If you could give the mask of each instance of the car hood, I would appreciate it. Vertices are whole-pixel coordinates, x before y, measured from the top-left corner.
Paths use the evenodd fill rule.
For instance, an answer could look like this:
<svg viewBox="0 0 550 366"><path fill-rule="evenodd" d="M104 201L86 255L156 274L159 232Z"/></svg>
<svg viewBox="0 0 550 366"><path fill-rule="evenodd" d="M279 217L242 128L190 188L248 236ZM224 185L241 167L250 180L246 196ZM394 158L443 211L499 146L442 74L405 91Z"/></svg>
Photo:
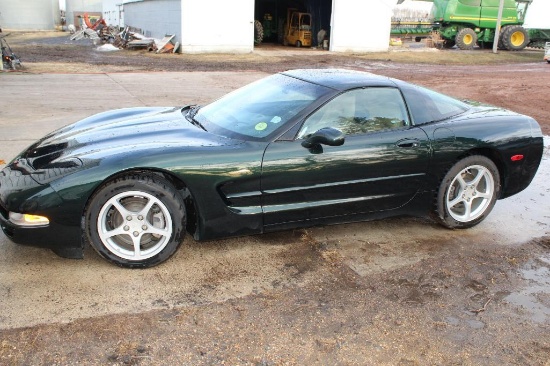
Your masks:
<svg viewBox="0 0 550 366"><path fill-rule="evenodd" d="M54 163L65 165L79 164L79 160L83 157L97 153L105 156L124 152L174 147L191 148L202 148L240 144L240 141L234 140L209 133L190 123L184 115L187 108L133 108L116 110L95 115L60 129L49 134L29 147L20 157L27 160L27 164L36 169L43 169Z"/></svg>

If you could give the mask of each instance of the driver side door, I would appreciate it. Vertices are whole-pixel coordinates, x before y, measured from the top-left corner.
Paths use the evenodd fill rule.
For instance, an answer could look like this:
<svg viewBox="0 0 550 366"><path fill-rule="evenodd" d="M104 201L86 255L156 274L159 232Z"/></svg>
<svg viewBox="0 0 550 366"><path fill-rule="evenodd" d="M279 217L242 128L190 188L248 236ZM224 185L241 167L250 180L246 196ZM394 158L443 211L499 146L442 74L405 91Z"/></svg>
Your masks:
<svg viewBox="0 0 550 366"><path fill-rule="evenodd" d="M320 219L342 217L349 215L395 209L404 205L413 198L424 182L430 160L430 142L423 130L411 125L403 98L398 88L389 87L374 87L351 90L337 96L309 116L304 122L295 139L291 141L275 141L266 148L262 166L261 191L265 226ZM308 149L301 144L323 128L337 129L345 135L345 142L340 146L333 146L316 144Z"/></svg>

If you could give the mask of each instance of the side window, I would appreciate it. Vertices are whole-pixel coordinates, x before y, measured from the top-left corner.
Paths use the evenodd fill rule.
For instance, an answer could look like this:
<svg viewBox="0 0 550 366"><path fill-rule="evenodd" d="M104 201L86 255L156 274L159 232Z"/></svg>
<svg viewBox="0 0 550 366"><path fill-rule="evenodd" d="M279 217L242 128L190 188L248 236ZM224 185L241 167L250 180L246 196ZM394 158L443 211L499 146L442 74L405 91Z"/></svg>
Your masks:
<svg viewBox="0 0 550 366"><path fill-rule="evenodd" d="M415 125L419 125L455 116L465 112L469 109L468 105L458 100L422 87L416 85L401 83L401 89L408 103Z"/></svg>
<svg viewBox="0 0 550 366"><path fill-rule="evenodd" d="M344 134L349 135L369 133L392 129L402 128L409 125L409 121L404 101L398 89L387 87L370 87L372 88L357 89L346 92L337 96L311 115L304 123L297 138L303 138L323 128L332 127L341 130Z"/></svg>

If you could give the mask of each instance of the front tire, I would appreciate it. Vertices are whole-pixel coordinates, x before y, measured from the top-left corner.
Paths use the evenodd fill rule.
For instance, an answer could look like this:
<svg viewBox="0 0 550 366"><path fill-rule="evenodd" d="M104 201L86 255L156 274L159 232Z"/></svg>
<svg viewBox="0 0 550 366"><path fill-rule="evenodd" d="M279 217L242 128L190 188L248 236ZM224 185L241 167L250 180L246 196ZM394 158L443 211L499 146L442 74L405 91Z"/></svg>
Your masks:
<svg viewBox="0 0 550 366"><path fill-rule="evenodd" d="M94 195L90 201L85 214L85 230L88 239L93 248L104 258L113 263L123 267L134 268L143 268L158 265L172 256L182 243L185 234L186 220L185 206L182 198L172 184L164 178L153 174L143 173L138 173L117 178L103 185Z"/></svg>
<svg viewBox="0 0 550 366"><path fill-rule="evenodd" d="M457 47L461 49L462 50L472 50L476 44L477 42L477 35L472 28L462 28L457 34L455 38L456 43Z"/></svg>
<svg viewBox="0 0 550 366"><path fill-rule="evenodd" d="M447 173L440 185L437 198L436 216L439 222L446 227L459 229L472 227L483 221L492 210L500 193L500 176L497 167L491 160L484 156L474 155L465 158L456 163Z"/></svg>

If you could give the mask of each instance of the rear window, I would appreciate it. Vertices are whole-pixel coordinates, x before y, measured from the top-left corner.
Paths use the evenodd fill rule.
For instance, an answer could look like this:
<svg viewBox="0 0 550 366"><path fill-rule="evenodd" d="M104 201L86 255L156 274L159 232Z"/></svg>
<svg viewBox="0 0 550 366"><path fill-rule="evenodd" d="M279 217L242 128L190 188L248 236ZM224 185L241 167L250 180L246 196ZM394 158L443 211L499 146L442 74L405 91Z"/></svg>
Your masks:
<svg viewBox="0 0 550 366"><path fill-rule="evenodd" d="M471 108L465 103L453 98L419 86L410 84L400 84L401 89L411 113L415 124L418 125L445 119L461 114Z"/></svg>

